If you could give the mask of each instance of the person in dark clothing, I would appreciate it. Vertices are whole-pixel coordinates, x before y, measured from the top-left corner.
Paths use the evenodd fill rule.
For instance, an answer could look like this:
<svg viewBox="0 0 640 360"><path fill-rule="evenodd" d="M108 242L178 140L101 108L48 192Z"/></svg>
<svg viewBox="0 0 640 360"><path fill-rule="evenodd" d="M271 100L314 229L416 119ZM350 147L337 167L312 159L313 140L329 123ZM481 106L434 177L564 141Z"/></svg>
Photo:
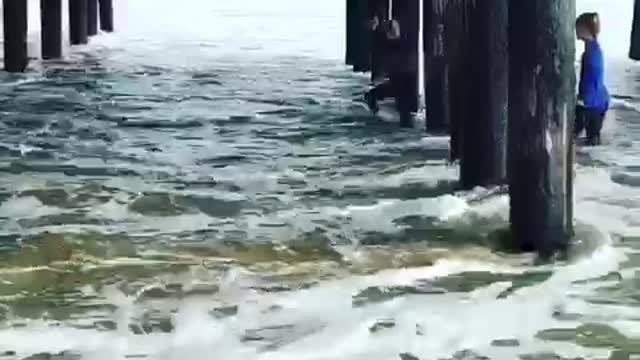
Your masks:
<svg viewBox="0 0 640 360"><path fill-rule="evenodd" d="M390 60L391 40L394 36L391 32L394 23L398 23L394 20L384 21L380 23L377 16L372 21L371 29L374 42L372 47L374 51L385 52L385 59L384 67L386 74L390 73ZM379 110L378 101L391 97L394 95L393 89L391 81L387 79L373 88L365 94L365 98L370 109L375 115Z"/></svg>
<svg viewBox="0 0 640 360"><path fill-rule="evenodd" d="M604 82L605 72L605 64L603 51L597 39L600 32L600 21L597 13L584 13L576 19L576 30L577 38L585 43L585 50L582 56L578 98L578 103L576 110L575 137L579 136L586 129L587 144L592 146L601 145L601 131L606 113L609 107L610 95Z"/></svg>
<svg viewBox="0 0 640 360"><path fill-rule="evenodd" d="M389 80L373 88L365 95L365 99L371 110L375 115L379 110L378 105L378 101L391 97L395 97L396 103L396 107L400 115L400 119L402 123L408 123L411 119L411 113L417 100L414 95L416 85L415 70L417 67L417 58L413 44L408 39L401 31L399 20L392 20L383 24L385 36L383 39L385 43L384 47L389 55L386 63L389 76Z"/></svg>
<svg viewBox="0 0 640 360"><path fill-rule="evenodd" d="M371 70L371 79L373 83L385 78L387 74L386 60L387 52L387 22L383 14L377 13L370 21L368 26L371 33L371 52L370 56Z"/></svg>

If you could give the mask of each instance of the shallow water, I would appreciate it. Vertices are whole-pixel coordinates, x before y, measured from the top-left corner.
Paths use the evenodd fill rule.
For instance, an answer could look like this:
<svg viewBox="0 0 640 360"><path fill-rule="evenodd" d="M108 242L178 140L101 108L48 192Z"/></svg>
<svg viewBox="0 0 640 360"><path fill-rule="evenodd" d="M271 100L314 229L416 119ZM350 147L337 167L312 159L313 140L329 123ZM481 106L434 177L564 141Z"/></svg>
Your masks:
<svg viewBox="0 0 640 360"><path fill-rule="evenodd" d="M359 97L368 80L343 66L343 2L332 0L316 4L291 0L218 2L193 0L180 7L166 0L121 1L117 5L118 34L98 36L90 46L74 50L64 62L36 63L27 75L0 75L0 359L182 359L446 359L573 359L628 359L640 353L640 216L639 67L623 60L625 41L605 34L603 41L609 55L609 81L616 100L608 119L603 148L579 150L576 183L578 234L568 261L541 266L530 256L501 253L500 233L507 225L508 199L502 192L480 189L464 193L456 189L457 168L446 163L448 140L371 117L354 99ZM613 7L603 0L583 0L580 7L599 10L612 32L623 33L632 2L626 0Z"/></svg>

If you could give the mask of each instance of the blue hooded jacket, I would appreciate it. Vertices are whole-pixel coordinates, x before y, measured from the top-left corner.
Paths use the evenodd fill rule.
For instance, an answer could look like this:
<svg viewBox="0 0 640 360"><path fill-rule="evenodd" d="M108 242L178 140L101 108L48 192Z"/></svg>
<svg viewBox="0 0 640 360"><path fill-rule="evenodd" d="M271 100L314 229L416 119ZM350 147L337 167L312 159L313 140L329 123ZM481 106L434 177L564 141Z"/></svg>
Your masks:
<svg viewBox="0 0 640 360"><path fill-rule="evenodd" d="M585 51L582 56L582 62L578 97L583 103L585 108L605 112L608 110L610 98L609 93L604 82L605 66L604 55L601 47L597 40L594 40L586 43Z"/></svg>

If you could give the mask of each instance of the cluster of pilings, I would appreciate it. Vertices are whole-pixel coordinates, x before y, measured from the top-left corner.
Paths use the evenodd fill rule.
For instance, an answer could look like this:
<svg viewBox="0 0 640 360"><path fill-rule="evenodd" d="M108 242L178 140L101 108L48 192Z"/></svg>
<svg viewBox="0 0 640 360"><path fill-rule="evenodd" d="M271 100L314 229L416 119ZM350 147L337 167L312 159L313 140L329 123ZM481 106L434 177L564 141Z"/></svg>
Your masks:
<svg viewBox="0 0 640 360"><path fill-rule="evenodd" d="M573 125L575 106L575 0L395 0L347 0L347 64L353 65L355 71L368 71L376 61L376 56L393 56L393 54L372 54L371 34L366 25L372 14L383 13L391 5L393 15L406 36L414 37L419 30L416 15L422 1L424 42L419 44L416 37L416 49L423 46L425 57L425 82L427 130L440 132L447 131L451 133L451 159L460 161L460 183L465 188L508 184L510 196L510 215L512 236L523 250L549 255L566 247L573 232L573 170L574 152Z"/></svg>
<svg viewBox="0 0 640 360"><path fill-rule="evenodd" d="M4 48L4 62L5 70L11 72L21 72L26 69L29 59L27 50L28 24L28 0L3 0ZM102 31L113 32L113 5L112 0L68 0L69 26L69 37L71 45L78 45L87 44L90 36L98 34L98 20ZM62 0L40 0L41 32L41 50L43 59L54 59L61 58L63 54L63 43Z"/></svg>

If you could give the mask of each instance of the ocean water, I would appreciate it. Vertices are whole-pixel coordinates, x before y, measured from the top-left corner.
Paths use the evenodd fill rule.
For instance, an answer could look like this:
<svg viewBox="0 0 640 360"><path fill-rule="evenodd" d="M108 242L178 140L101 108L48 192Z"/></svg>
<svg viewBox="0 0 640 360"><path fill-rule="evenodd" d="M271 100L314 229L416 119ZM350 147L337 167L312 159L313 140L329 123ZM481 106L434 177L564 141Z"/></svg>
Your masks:
<svg viewBox="0 0 640 360"><path fill-rule="evenodd" d="M315 359L319 360L454 359L633 359L640 351L640 68L626 59L632 10L631 0L579 0L579 10L599 10L603 23L602 43L607 54L609 86L616 99L607 119L603 147L578 150L576 173L576 242L567 261L538 266L531 255L507 254L496 239L508 223L508 198L502 192L478 188L468 192L457 191L458 168L446 163L448 140L372 117L357 102L369 80L344 66L344 1L249 0L221 1L115 0L117 33L95 37L90 45L71 49L64 61L34 63L24 75L0 74L0 359ZM37 22L37 8L32 6L31 23ZM36 26L31 49L37 49Z"/></svg>

